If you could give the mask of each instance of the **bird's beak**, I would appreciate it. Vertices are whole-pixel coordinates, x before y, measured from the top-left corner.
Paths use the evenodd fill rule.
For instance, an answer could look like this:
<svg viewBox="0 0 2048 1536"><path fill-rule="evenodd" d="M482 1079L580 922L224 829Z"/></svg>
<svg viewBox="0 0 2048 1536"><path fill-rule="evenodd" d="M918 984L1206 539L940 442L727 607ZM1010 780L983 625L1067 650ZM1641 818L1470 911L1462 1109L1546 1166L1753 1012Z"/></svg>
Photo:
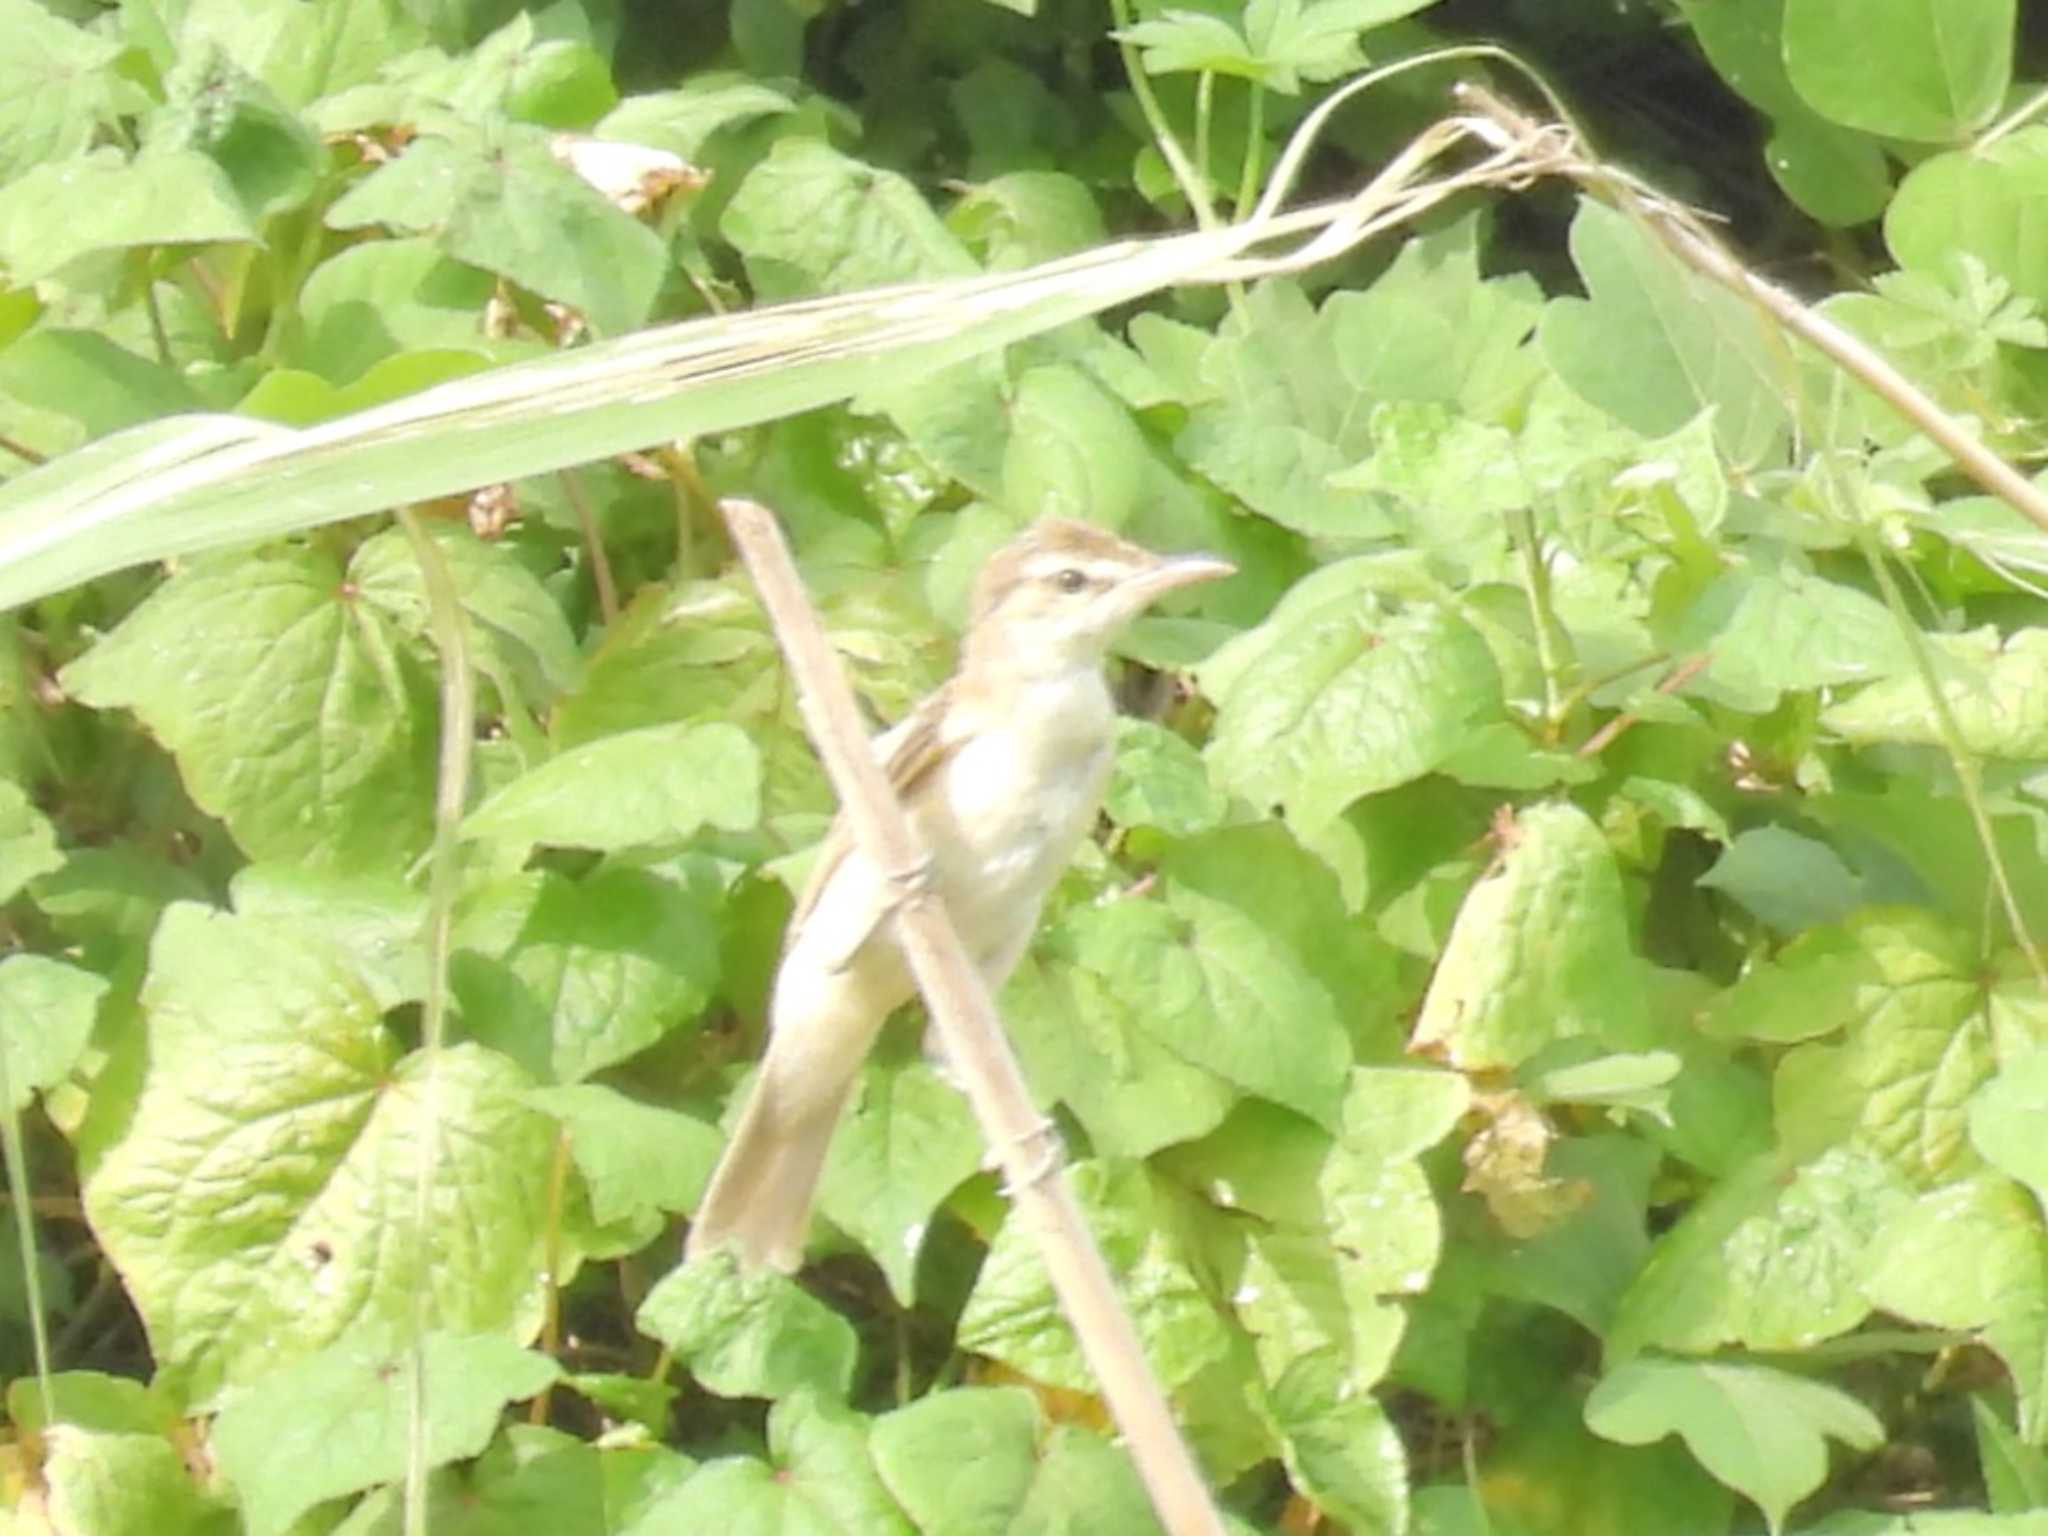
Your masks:
<svg viewBox="0 0 2048 1536"><path fill-rule="evenodd" d="M1166 592L1196 583L1235 575L1236 567L1227 561L1205 553L1159 557L1153 566L1130 577L1122 584L1135 611Z"/></svg>

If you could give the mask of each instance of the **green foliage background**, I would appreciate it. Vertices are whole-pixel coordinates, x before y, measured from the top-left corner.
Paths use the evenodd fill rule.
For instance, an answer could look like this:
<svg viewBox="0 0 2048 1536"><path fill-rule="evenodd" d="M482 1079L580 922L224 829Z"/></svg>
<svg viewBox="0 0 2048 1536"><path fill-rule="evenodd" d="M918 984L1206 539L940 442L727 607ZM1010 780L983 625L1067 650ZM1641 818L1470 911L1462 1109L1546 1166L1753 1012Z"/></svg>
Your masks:
<svg viewBox="0 0 2048 1536"><path fill-rule="evenodd" d="M419 542L380 518L113 576L30 603L0 627L0 1048L14 1219L0 1231L8 1528L83 1536L395 1532L409 1450L423 1457L436 1532L1142 1532L1151 1516L961 1101L922 1060L908 1021L873 1062L825 1179L822 1236L802 1285L675 1270L679 1238L754 1050L791 882L832 808L765 628L709 503L742 492L779 510L865 703L887 721L945 674L975 564L1034 514L1055 510L1234 559L1242 574L1134 628L1121 669L1130 705L1105 818L1002 1004L1163 1383L1241 1530L1470 1533L2027 1531L2048 1528L2048 972L2048 533L1964 483L1913 426L1732 300L1680 272L1623 213L1546 188L1475 200L1301 279L1173 294L927 375L879 366L854 402L434 508ZM1029 263L1248 207L1287 129L1348 73L1480 36L1521 51L1621 163L1728 218L1732 245L1876 346L2022 466L2044 453L2048 34L2012 0L1190 0L1185 6L736 0L728 7L444 0L0 0L0 462L26 467L180 412L318 423L475 371L693 314ZM423 1049L443 655L424 552L453 576L480 704L451 933L452 1046ZM1333 123L1306 190L1344 191L1447 105L1442 63L1389 81ZM667 151L692 174L630 213L567 164L556 133ZM423 1318L426 1426L408 1445L409 1341Z"/></svg>

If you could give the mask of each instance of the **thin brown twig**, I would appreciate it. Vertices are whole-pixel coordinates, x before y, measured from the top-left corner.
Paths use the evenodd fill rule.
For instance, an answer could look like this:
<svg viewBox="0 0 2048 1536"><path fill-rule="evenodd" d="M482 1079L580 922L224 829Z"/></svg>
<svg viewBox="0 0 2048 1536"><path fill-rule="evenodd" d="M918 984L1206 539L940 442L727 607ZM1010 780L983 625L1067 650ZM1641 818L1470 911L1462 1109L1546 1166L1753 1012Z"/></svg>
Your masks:
<svg viewBox="0 0 2048 1536"><path fill-rule="evenodd" d="M906 881L894 927L942 1045L1003 1168L1019 1216L1036 1232L1047 1273L1169 1536L1222 1536L1224 1527L1162 1391L1146 1364L1137 1332L1060 1170L1065 1160L1055 1132L1035 1105L999 1021L985 981L968 956L939 895L929 882ZM794 676L805 722L839 794L858 848L881 871L922 869L925 851L873 755L852 693L801 584L773 514L756 503L731 498L718 503L736 546L751 572Z"/></svg>
<svg viewBox="0 0 2048 1536"><path fill-rule="evenodd" d="M1609 720L1577 749L1575 755L1584 759L1596 756L1642 718L1636 710L1625 710ZM1655 693L1669 695L1679 690L1711 662L1711 652L1701 652L1687 658L1672 669L1655 687Z"/></svg>

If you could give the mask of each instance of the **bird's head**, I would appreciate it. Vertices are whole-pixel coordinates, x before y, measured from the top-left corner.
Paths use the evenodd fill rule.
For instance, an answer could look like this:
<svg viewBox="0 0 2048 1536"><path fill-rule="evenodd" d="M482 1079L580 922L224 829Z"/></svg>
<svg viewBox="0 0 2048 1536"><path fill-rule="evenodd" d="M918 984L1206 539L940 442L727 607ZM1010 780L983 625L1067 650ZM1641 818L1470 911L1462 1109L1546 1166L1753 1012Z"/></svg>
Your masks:
<svg viewBox="0 0 2048 1536"><path fill-rule="evenodd" d="M1160 555L1092 525L1064 518L1044 517L987 559L975 584L966 660L971 668L979 657L1012 667L1020 663L1034 669L1098 663L1115 633L1159 596L1175 588L1232 574L1236 567L1209 554Z"/></svg>

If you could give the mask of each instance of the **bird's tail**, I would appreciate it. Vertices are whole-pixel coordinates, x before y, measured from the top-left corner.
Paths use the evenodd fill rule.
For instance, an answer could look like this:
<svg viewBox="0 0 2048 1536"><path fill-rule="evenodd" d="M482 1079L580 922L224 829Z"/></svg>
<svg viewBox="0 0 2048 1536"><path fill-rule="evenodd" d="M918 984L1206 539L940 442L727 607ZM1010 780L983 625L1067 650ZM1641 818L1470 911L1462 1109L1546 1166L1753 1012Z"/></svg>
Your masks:
<svg viewBox="0 0 2048 1536"><path fill-rule="evenodd" d="M811 1208L833 1134L852 1084L850 1080L830 1097L779 1093L772 1056L758 1077L691 1225L685 1254L689 1260L733 1244L745 1266L793 1273L800 1268Z"/></svg>

